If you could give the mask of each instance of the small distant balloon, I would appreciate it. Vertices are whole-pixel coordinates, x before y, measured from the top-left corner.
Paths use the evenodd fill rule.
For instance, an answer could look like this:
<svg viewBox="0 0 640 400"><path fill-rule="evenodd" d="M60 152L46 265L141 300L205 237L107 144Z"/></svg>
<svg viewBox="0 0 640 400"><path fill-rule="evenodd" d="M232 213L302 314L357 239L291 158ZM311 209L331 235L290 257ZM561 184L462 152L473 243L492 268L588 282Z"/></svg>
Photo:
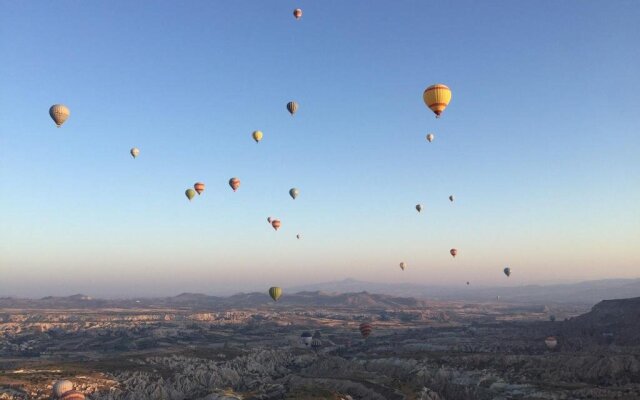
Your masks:
<svg viewBox="0 0 640 400"><path fill-rule="evenodd" d="M49 110L50 117L51 117L58 128L61 127L70 115L70 110L64 105L60 104L56 104L51 106Z"/></svg>
<svg viewBox="0 0 640 400"><path fill-rule="evenodd" d="M134 147L130 149L130 152L131 156L135 159L140 154L140 150L138 148Z"/></svg>
<svg viewBox="0 0 640 400"><path fill-rule="evenodd" d="M191 201L196 195L196 191L193 189L190 188L185 191L185 194L189 201Z"/></svg>
<svg viewBox="0 0 640 400"><path fill-rule="evenodd" d="M453 248L450 250L450 254L455 258L458 252L459 251L455 248Z"/></svg>
<svg viewBox="0 0 640 400"><path fill-rule="evenodd" d="M296 237L297 239L301 239L302 235L301 237L301 234L297 234Z"/></svg>
<svg viewBox="0 0 640 400"><path fill-rule="evenodd" d="M299 189L295 188L291 188L289 191L290 196L295 200L298 197L299 193Z"/></svg>
<svg viewBox="0 0 640 400"><path fill-rule="evenodd" d="M268 217L267 220L270 225L272 221L272 217Z"/></svg>
<svg viewBox="0 0 640 400"><path fill-rule="evenodd" d="M427 141L431 143L434 140L435 136L434 134L430 133L426 135L426 137Z"/></svg>
<svg viewBox="0 0 640 400"><path fill-rule="evenodd" d="M269 290L269 294L271 298L275 301L276 301L281 297L282 293L282 289L279 287L271 287Z"/></svg>
<svg viewBox="0 0 640 400"><path fill-rule="evenodd" d="M273 219L271 222L272 227L277 231L280 228L281 224L280 220L276 219Z"/></svg>
<svg viewBox="0 0 640 400"><path fill-rule="evenodd" d="M229 180L229 184L235 193L240 186L240 182L239 178L235 177L234 177Z"/></svg>
<svg viewBox="0 0 640 400"><path fill-rule="evenodd" d="M286 107L289 112L292 116L296 113L298 109L298 104L294 101L288 102Z"/></svg>
<svg viewBox="0 0 640 400"><path fill-rule="evenodd" d="M423 100L426 105L436 114L436 118L440 117L442 113L448 105L451 99L451 90L446 85L442 84L436 84L430 86L426 88L423 94Z"/></svg>
<svg viewBox="0 0 640 400"><path fill-rule="evenodd" d="M85 397L86 398L84 394L80 392L75 390L71 390L71 391L66 392L61 396L58 398L61 400L85 400Z"/></svg>
<svg viewBox="0 0 640 400"><path fill-rule="evenodd" d="M252 135L253 139L258 143L262 140L263 136L263 134L261 131L257 130L252 133Z"/></svg>
<svg viewBox="0 0 640 400"><path fill-rule="evenodd" d="M467 280L466 285L470 285L470 282L468 281Z"/></svg>
<svg viewBox="0 0 640 400"><path fill-rule="evenodd" d="M511 271L510 267L505 267L503 271L506 276L509 277L511 275Z"/></svg>
<svg viewBox="0 0 640 400"><path fill-rule="evenodd" d="M406 267L406 263L405 262L401 262L399 265L402 270L404 271Z"/></svg>
<svg viewBox="0 0 640 400"><path fill-rule="evenodd" d="M201 182L198 182L194 184L194 188L198 195L202 194L204 192L205 188L205 184Z"/></svg>
<svg viewBox="0 0 640 400"><path fill-rule="evenodd" d="M368 323L361 323L359 327L360 332L362 336L362 337L366 339L371 334L372 330L372 326Z"/></svg>
<svg viewBox="0 0 640 400"><path fill-rule="evenodd" d="M545 339L545 345L546 345L548 349L552 350L556 347L558 343L557 338L553 336L550 336Z"/></svg>
<svg viewBox="0 0 640 400"><path fill-rule="evenodd" d="M293 15L295 18L297 20L301 18L303 13L302 14L302 10L300 8L296 8L293 12Z"/></svg>
<svg viewBox="0 0 640 400"><path fill-rule="evenodd" d="M423 208L421 204L417 204L415 207L416 209L419 213L421 212Z"/></svg>
<svg viewBox="0 0 640 400"><path fill-rule="evenodd" d="M455 198L453 195L450 195L449 198L450 202L454 202Z"/></svg>
<svg viewBox="0 0 640 400"><path fill-rule="evenodd" d="M55 382L52 389L54 397L56 398L60 397L66 392L73 390L73 383L67 380L60 380Z"/></svg>

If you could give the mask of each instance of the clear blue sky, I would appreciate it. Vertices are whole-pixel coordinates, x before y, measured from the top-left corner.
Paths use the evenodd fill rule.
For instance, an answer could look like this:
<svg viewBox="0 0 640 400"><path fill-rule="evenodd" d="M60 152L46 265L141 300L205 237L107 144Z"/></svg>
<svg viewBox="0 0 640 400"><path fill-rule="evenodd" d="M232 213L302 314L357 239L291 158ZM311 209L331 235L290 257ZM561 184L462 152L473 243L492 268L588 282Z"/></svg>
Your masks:
<svg viewBox="0 0 640 400"><path fill-rule="evenodd" d="M86 294L128 296L196 291L218 293L355 277L362 280L451 285L503 285L640 276L640 2L636 1L342 1L107 1L5 2L0 15L0 295ZM439 121L421 101L424 88L439 81L450 86L454 97ZM47 112L54 103L67 104L72 115L61 129L56 129ZM183 191L197 181L206 182L206 192L189 204ZM283 226L277 233L265 222L268 216L280 217ZM293 119L284 107L292 99L301 105ZM236 194L226 182L234 175L243 181ZM249 135L258 128L264 132L263 142L255 144ZM287 194L293 185L302 192L295 202ZM500 273L506 264L514 270L509 281ZM139 146L141 155L134 161L128 151ZM298 22L291 13L298 6L304 11ZM461 251L454 261L448 253L453 246ZM436 134L434 143L424 141L428 131ZM418 216L414 208L418 201L426 209ZM404 273L396 266L402 260L409 265Z"/></svg>

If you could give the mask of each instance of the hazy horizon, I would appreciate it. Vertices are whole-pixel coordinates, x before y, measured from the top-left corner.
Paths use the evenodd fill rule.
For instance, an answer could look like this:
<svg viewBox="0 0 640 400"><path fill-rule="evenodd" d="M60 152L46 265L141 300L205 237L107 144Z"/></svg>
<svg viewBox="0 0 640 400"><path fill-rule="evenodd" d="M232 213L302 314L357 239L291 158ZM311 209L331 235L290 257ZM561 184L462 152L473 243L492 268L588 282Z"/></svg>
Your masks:
<svg viewBox="0 0 640 400"><path fill-rule="evenodd" d="M3 89L0 106L0 295L133 295L192 292L252 291L353 278L365 281L450 286L465 284L499 286L640 277L640 117L636 109L640 101L639 3L565 2L409 2L410 13L394 2L287 0L279 3L249 1L172 3L168 2L52 3L6 2L0 15ZM452 102L439 120L423 103L422 91L440 81L452 88ZM70 119L57 130L47 112L54 103L68 105ZM183 192L199 180L207 184L204 194L189 202ZM270 216L281 218L282 228L276 232L265 221ZM236 175L243 183L235 194L226 182ZM301 105L293 118L284 106L293 99ZM254 129L265 132L259 145L250 138ZM295 6L305 10L299 22L291 14ZM134 145L142 151L135 161L128 153ZM295 201L287 193L292 186L301 190ZM501 272L507 264L514 271L509 279ZM430 131L437 136L431 144L424 139ZM451 247L460 250L455 260L448 254ZM418 202L425 207L419 215L414 208Z"/></svg>

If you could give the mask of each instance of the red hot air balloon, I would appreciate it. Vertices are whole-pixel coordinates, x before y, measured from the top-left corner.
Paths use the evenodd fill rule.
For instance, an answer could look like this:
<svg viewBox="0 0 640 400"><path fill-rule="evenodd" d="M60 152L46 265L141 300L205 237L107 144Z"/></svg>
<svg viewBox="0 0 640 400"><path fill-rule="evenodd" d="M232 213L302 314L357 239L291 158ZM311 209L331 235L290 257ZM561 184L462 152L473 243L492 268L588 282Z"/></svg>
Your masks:
<svg viewBox="0 0 640 400"><path fill-rule="evenodd" d="M450 251L450 254L455 258L458 252L458 250L454 248L453 247Z"/></svg>
<svg viewBox="0 0 640 400"><path fill-rule="evenodd" d="M277 231L280 228L281 224L280 220L276 219L273 219L271 222L272 227Z"/></svg>
<svg viewBox="0 0 640 400"><path fill-rule="evenodd" d="M362 337L366 339L371 333L372 331L372 326L368 323L365 322L360 324L359 329L362 336Z"/></svg>
<svg viewBox="0 0 640 400"><path fill-rule="evenodd" d="M201 182L198 182L194 184L194 188L195 190L198 194L199 196L205 189L205 184Z"/></svg>
<svg viewBox="0 0 640 400"><path fill-rule="evenodd" d="M229 180L229 184L233 190L234 192L238 189L240 185L240 181L239 178L235 177L234 177Z"/></svg>

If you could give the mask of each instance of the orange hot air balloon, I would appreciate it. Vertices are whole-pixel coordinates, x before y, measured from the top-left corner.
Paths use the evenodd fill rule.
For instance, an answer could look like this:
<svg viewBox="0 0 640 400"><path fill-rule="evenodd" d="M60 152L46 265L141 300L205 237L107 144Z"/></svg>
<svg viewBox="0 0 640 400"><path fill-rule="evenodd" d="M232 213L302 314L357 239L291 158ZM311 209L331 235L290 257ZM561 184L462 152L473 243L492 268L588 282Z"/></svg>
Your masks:
<svg viewBox="0 0 640 400"><path fill-rule="evenodd" d="M234 177L229 180L229 184L233 190L234 192L238 189L240 185L240 181L239 178L235 177Z"/></svg>
<svg viewBox="0 0 640 400"><path fill-rule="evenodd" d="M359 329L362 336L362 337L366 339L371 333L372 331L372 327L369 323L363 322L365 323L360 324Z"/></svg>
<svg viewBox="0 0 640 400"><path fill-rule="evenodd" d="M458 252L458 250L454 248L453 247L450 251L450 254L455 258Z"/></svg>
<svg viewBox="0 0 640 400"><path fill-rule="evenodd" d="M293 14L296 19L300 19L302 16L302 10L298 8L293 11Z"/></svg>
<svg viewBox="0 0 640 400"><path fill-rule="evenodd" d="M195 190L198 194L199 196L205 189L205 184L200 182L198 182L194 184L194 188Z"/></svg>
<svg viewBox="0 0 640 400"><path fill-rule="evenodd" d="M436 114L436 118L439 118L441 114L445 109L449 103L451 99L451 90L446 85L442 84L436 84L430 86L424 91L423 95L423 99L426 105Z"/></svg>
<svg viewBox="0 0 640 400"><path fill-rule="evenodd" d="M272 227L277 231L280 228L281 224L280 220L276 219L273 219L271 222Z"/></svg>

